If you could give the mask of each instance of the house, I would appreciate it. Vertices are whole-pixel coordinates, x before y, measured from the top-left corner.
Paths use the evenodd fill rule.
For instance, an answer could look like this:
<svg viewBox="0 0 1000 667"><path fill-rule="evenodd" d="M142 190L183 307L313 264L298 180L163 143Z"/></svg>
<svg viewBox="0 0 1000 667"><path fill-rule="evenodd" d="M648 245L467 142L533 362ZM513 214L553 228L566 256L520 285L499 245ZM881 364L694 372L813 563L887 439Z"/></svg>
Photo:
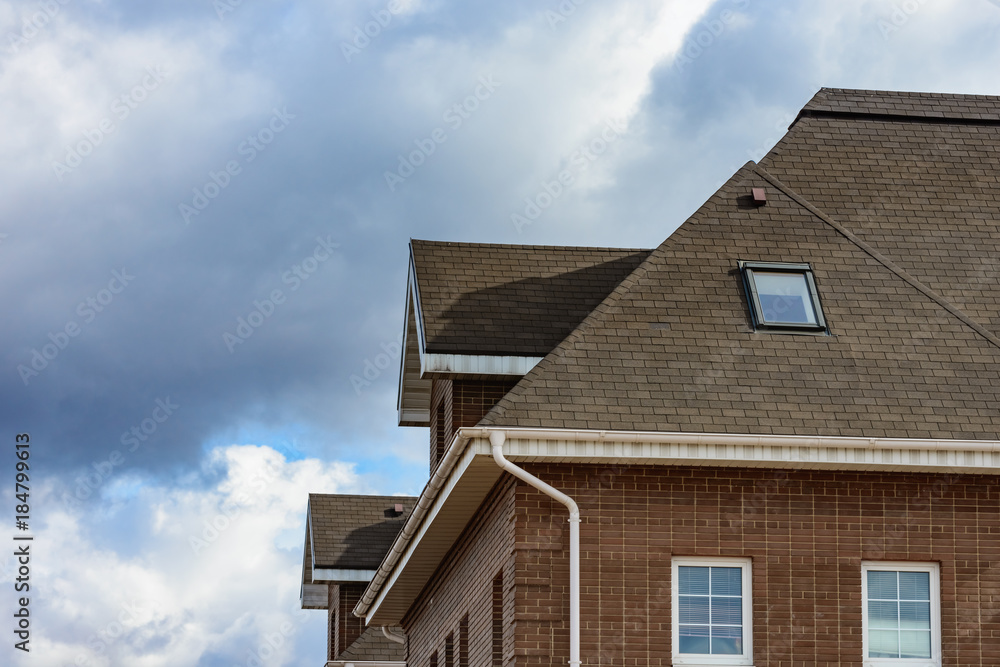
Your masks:
<svg viewBox="0 0 1000 667"><path fill-rule="evenodd" d="M653 251L412 242L399 406L399 424L429 428L430 479L359 595L353 611L367 629L400 626L408 667L586 665L996 667L1000 662L1000 287L1000 97L820 89L762 161L745 165Z"/></svg>
<svg viewBox="0 0 1000 667"><path fill-rule="evenodd" d="M308 499L300 600L303 608L327 610L328 621L327 644L328 667L403 667L405 663L404 648L399 642L401 630L366 627L361 619L353 615L352 610L386 554L417 499L412 497L320 494L310 494Z"/></svg>

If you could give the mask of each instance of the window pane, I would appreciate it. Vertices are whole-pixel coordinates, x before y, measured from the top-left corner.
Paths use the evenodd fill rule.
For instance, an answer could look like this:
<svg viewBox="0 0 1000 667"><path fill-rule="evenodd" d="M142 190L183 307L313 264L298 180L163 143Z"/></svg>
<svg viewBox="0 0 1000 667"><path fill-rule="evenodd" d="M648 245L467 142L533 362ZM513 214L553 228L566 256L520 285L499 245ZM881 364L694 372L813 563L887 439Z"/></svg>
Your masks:
<svg viewBox="0 0 1000 667"><path fill-rule="evenodd" d="M899 657L898 643L898 632L893 630L873 630L869 632L869 658L895 658Z"/></svg>
<svg viewBox="0 0 1000 667"><path fill-rule="evenodd" d="M764 322L780 322L813 324L817 322L805 275L800 273L770 272L753 270L753 280L756 287Z"/></svg>
<svg viewBox="0 0 1000 667"><path fill-rule="evenodd" d="M701 597L679 596L679 604L678 611L680 623L693 623L706 624L710 623L709 610L710 597Z"/></svg>
<svg viewBox="0 0 1000 667"><path fill-rule="evenodd" d="M930 630L930 602L914 602L902 601L899 603L900 621L900 627L907 629L911 629Z"/></svg>
<svg viewBox="0 0 1000 667"><path fill-rule="evenodd" d="M711 641L712 654L719 655L738 655L742 654L742 632L741 628L722 627L713 627Z"/></svg>
<svg viewBox="0 0 1000 667"><path fill-rule="evenodd" d="M713 596L711 599L711 622L714 626L716 624L731 625L742 625L742 598L718 598Z"/></svg>
<svg viewBox="0 0 1000 667"><path fill-rule="evenodd" d="M685 626L681 625L679 628L679 652L683 654L708 654L710 651L709 628L702 626Z"/></svg>
<svg viewBox="0 0 1000 667"><path fill-rule="evenodd" d="M718 595L729 596L742 596L742 587L741 578L742 570L738 567L711 567L711 594L714 596Z"/></svg>
<svg viewBox="0 0 1000 667"><path fill-rule="evenodd" d="M709 567L682 566L678 568L679 588L679 594L700 595L709 595Z"/></svg>
<svg viewBox="0 0 1000 667"><path fill-rule="evenodd" d="M928 572L899 572L899 598L902 600L917 600L930 601L930 576Z"/></svg>
<svg viewBox="0 0 1000 667"><path fill-rule="evenodd" d="M882 629L895 628L899 627L897 603L888 601L868 601L868 620L870 628Z"/></svg>
<svg viewBox="0 0 1000 667"><path fill-rule="evenodd" d="M930 631L907 631L905 630L900 632L900 658L931 658L931 635Z"/></svg>
<svg viewBox="0 0 1000 667"><path fill-rule="evenodd" d="M869 570L867 578L868 599L898 600L897 587L897 572L893 571L875 571Z"/></svg>

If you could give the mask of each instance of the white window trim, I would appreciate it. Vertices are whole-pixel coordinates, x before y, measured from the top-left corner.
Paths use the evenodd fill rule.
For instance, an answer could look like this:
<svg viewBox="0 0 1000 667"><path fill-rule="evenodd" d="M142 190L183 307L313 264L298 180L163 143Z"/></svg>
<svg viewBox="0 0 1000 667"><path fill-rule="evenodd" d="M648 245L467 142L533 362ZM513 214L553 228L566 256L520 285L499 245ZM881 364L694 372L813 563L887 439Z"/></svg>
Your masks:
<svg viewBox="0 0 1000 667"><path fill-rule="evenodd" d="M751 583L752 577L751 558L678 557L672 559L671 582L671 605L672 659L673 665L692 667L739 666L753 666L752 628L752 612ZM679 566L712 567L739 567L743 569L742 586L743 639L744 651L742 655L717 656L679 653L679 583L678 570Z"/></svg>
<svg viewBox="0 0 1000 667"><path fill-rule="evenodd" d="M937 563L894 562L889 561L862 561L861 575L862 595L863 661L864 667L941 667L940 581L939 567ZM868 605L867 574L868 570L926 572L930 573L931 631L931 651L932 655L930 659L887 658L868 658Z"/></svg>

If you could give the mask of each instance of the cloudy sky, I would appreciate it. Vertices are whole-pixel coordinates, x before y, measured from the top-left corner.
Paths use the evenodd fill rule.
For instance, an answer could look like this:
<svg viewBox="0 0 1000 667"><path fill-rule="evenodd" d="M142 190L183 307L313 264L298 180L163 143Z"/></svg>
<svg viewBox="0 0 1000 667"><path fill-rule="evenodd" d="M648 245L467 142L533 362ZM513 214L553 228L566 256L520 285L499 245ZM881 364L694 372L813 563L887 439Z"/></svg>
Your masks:
<svg viewBox="0 0 1000 667"><path fill-rule="evenodd" d="M394 426L399 339L402 329L408 239L651 247L662 241L739 166L766 153L819 86L1000 94L1000 3L992 0L821 0L805 3L729 0L456 2L449 0L28 0L0 2L0 293L0 413L7 454L0 458L0 511L8 540L14 536L14 435L31 433L31 656L16 651L6 628L0 662L19 665L151 666L322 665L324 655L323 613L296 611L306 492L419 493L426 478L426 431ZM0 609L8 620L15 607L13 549L1 549ZM531 204L562 169L574 179L544 210Z"/></svg>

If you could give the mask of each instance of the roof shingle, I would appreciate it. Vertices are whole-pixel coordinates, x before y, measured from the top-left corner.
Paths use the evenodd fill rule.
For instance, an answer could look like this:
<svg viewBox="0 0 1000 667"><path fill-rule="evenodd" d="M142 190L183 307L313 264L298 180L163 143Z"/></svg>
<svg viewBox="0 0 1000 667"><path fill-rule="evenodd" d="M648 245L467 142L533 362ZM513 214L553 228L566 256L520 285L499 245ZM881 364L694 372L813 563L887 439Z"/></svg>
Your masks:
<svg viewBox="0 0 1000 667"><path fill-rule="evenodd" d="M543 356L559 343L613 288L648 256L650 250L456 243L410 240L426 340L426 351L432 353Z"/></svg>
<svg viewBox="0 0 1000 667"><path fill-rule="evenodd" d="M487 425L628 430L926 438L1000 439L1000 349L990 340L817 215L767 179L751 163L744 167L607 298L568 338L542 361L482 420ZM811 263L833 336L754 333L736 267L739 259ZM842 196L827 198L843 205L852 171L843 171L813 185L813 191L839 187ZM769 189L767 206L756 208L747 202L751 186ZM945 251L937 265L942 269L956 259ZM942 232L940 248L948 248L949 235ZM867 239L878 250L881 238ZM993 240L1000 243L1000 233L994 228Z"/></svg>
<svg viewBox="0 0 1000 667"><path fill-rule="evenodd" d="M417 500L413 497L327 494L309 494L309 521L306 559L315 549L315 567L327 569L344 569L375 570L380 564ZM403 514L396 515L388 511L397 504L403 504ZM311 565L307 561L306 568L307 574Z"/></svg>

